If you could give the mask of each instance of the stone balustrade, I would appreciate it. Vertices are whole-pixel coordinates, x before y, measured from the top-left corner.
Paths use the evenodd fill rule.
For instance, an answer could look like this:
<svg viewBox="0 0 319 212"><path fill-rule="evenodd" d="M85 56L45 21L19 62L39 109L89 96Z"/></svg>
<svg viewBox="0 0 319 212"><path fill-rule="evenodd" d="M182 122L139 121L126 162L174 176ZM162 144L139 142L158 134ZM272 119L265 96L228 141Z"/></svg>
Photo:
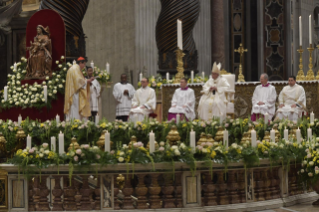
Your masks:
<svg viewBox="0 0 319 212"><path fill-rule="evenodd" d="M18 175L18 167L2 163L1 168L8 172L8 211L77 211L106 210L110 211L123 210L165 209L172 208L177 211L191 211L195 209L202 211L240 211L259 210L267 208L275 208L318 199L318 195L314 191L304 189L304 185L299 184L297 172L301 166L292 163L287 170L288 166L274 165L270 166L268 160L261 160L258 167L244 169L242 163L229 163L226 171L224 165L214 164L212 171L202 163L197 161L197 171L190 172L188 166L182 163L174 163L175 171L173 172L172 164L166 163L155 164L156 171L152 171L152 165L135 165L134 174L129 169L132 167L125 164L111 165L104 167L95 164L97 172L91 173L77 173L75 168L73 175L69 175L67 165L53 166L41 171L41 175L32 176L28 181L22 174ZM119 174L123 174L123 182L118 181Z"/></svg>

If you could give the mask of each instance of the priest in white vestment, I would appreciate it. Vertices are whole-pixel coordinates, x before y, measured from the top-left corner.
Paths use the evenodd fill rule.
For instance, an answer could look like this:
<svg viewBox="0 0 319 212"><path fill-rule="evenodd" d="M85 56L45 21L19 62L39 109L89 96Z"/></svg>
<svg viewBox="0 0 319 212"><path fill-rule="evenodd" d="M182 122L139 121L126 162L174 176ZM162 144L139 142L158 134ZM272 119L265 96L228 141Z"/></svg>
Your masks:
<svg viewBox="0 0 319 212"><path fill-rule="evenodd" d="M90 97L91 115L90 120L94 122L95 122L95 118L98 113L99 107L99 100L101 91L101 87L100 84L93 75L93 68L91 67L87 67L88 78L94 77L94 79L91 83L90 88Z"/></svg>
<svg viewBox="0 0 319 212"><path fill-rule="evenodd" d="M265 73L260 76L260 79L261 85L256 86L252 99L252 103L251 120L254 121L259 118L263 118L266 113L268 114L268 119L272 121L272 118L275 114L275 105L277 96L276 92L275 87L268 83L268 75Z"/></svg>
<svg viewBox="0 0 319 212"><path fill-rule="evenodd" d="M201 97L198 108L198 115L200 119L207 121L213 119L213 117L225 117L226 115L226 105L227 101L225 96L225 92L229 89L230 86L226 79L221 76L220 75L221 64L216 65L216 62L215 62L212 69L212 78L211 78L205 83L201 92L203 94Z"/></svg>
<svg viewBox="0 0 319 212"><path fill-rule="evenodd" d="M303 112L306 111L306 97L305 93L304 88L296 83L296 79L295 76L290 76L288 80L289 85L284 87L282 91L280 92L278 100L279 100L279 107L277 111L277 116L279 119L283 119L287 118L290 120L296 120L301 117Z"/></svg>
<svg viewBox="0 0 319 212"><path fill-rule="evenodd" d="M133 96L134 98L135 91L134 87L129 83L127 81L127 75L122 73L121 78L121 82L115 84L113 90L113 95L116 101L117 101L116 112L116 118L117 120L121 120L125 122L129 119L128 118L131 108L132 102Z"/></svg>
<svg viewBox="0 0 319 212"><path fill-rule="evenodd" d="M180 116L180 120L183 120L185 117L187 121L191 121L196 118L195 117L195 97L194 90L188 87L187 86L187 80L186 78L182 78L180 82L180 88L179 88L175 90L171 104L171 108L169 109L168 120L170 120L174 118L176 121L176 115L179 114Z"/></svg>
<svg viewBox="0 0 319 212"><path fill-rule="evenodd" d="M148 117L150 113L152 113L156 108L156 95L154 89L153 89L148 86L149 82L147 78L142 78L141 83L142 87L135 92L132 102L132 107L129 114L131 122L132 121L143 121L145 117Z"/></svg>
<svg viewBox="0 0 319 212"><path fill-rule="evenodd" d="M82 58L78 58L79 65L77 65L74 60L73 64L67 72L65 90L65 94L64 113L68 122L68 120L77 119L81 120L83 119L87 119L91 116L90 105L90 89L89 85L95 78L86 79L81 71L85 66L85 61L83 62Z"/></svg>

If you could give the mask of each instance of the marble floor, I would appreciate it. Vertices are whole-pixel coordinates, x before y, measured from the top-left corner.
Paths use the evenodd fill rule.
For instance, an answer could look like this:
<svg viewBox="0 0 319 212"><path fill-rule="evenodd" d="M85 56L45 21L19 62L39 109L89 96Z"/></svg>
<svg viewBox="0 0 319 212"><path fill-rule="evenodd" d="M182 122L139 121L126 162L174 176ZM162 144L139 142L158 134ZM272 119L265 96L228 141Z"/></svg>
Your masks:
<svg viewBox="0 0 319 212"><path fill-rule="evenodd" d="M283 207L276 209L267 210L257 211L260 212L319 212L319 206L313 206L312 204L313 200L312 202L307 202L300 204L288 207Z"/></svg>

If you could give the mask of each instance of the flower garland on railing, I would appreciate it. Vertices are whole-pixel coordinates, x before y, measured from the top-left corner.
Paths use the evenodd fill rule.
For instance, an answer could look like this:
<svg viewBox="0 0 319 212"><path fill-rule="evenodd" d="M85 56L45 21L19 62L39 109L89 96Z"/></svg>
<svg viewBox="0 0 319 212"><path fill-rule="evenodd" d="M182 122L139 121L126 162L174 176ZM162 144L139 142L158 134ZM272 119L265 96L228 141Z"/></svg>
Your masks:
<svg viewBox="0 0 319 212"><path fill-rule="evenodd" d="M85 167L89 168L91 164L98 164L103 165L121 163L131 164L133 172L135 164L140 164L166 162L172 163L177 162L187 163L192 171L196 170L196 161L202 161L212 172L213 164L224 164L226 172L228 163L243 161L245 168L258 165L260 158L270 160L270 166L280 163L284 166L288 166L290 161L301 162L307 167L299 171L304 179L313 181L319 179L319 139L315 135L319 123L317 119L311 124L308 119L302 119L296 122L276 120L265 126L262 119L254 123L246 119L233 119L227 118L221 125L218 120L207 122L199 120L188 122L182 121L177 125L177 129L182 139L175 145L170 145L166 138L170 129L176 123L169 121L162 124L152 119L143 122L129 123L120 121L110 122L102 119L98 126L89 121L74 120L70 122L62 122L57 124L55 120L51 121L41 122L26 119L21 124L24 131L32 136L33 150L27 149L17 151L15 155L9 162L18 165L25 172L28 166L34 164L39 169L45 168L50 164L69 164L70 173L73 173L73 167L79 169ZM299 144L295 139L290 138L289 140L281 139L277 142L263 140L264 131L277 126L283 138L283 129L288 128L305 127L311 127L314 133L313 139L306 141L302 140ZM214 137L220 125L229 131L229 148L221 142L209 142L198 144L194 150L189 145L189 134L192 128L196 133L197 141L201 133L210 134ZM49 148L46 143L52 135L56 137L60 131L65 132L65 148L69 148L71 137L76 136L81 148L69 150L66 154L59 155L48 152ZM108 130L114 143L110 152L101 151L95 144L98 140L103 130ZM10 121L4 122L0 121L0 127L6 140L15 137L18 127L17 123ZM249 126L254 126L258 134L257 147L252 147L250 141L242 141L242 135L249 130ZM156 141L155 152L150 153L148 147L148 136L150 131L154 131ZM12 148L16 145L13 139L6 143L8 148ZM131 142L130 137L134 135L140 142ZM306 132L301 129L302 137L306 137Z"/></svg>

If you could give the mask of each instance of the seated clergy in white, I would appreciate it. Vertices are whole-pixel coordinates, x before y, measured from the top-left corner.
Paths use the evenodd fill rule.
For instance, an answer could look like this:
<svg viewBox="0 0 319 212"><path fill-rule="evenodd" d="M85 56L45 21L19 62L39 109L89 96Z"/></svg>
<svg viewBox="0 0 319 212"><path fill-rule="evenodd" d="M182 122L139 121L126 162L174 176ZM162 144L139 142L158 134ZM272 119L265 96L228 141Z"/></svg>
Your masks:
<svg viewBox="0 0 319 212"><path fill-rule="evenodd" d="M191 121L196 118L195 117L195 97L194 90L188 87L187 86L187 79L183 77L180 81L180 88L176 89L173 96L171 109L169 109L168 120L170 120L174 118L176 121L176 115L180 113L180 118L182 121L185 117L187 121Z"/></svg>
<svg viewBox="0 0 319 212"><path fill-rule="evenodd" d="M201 97L198 108L198 115L200 119L205 120L205 121L210 120L214 117L221 117L226 116L226 105L227 101L225 95L225 91L227 91L228 90L230 86L226 79L221 76L220 74L221 64L216 65L216 62L215 62L212 69L212 78L211 78L204 84L203 89L201 92L203 94Z"/></svg>
<svg viewBox="0 0 319 212"><path fill-rule="evenodd" d="M252 103L251 120L255 122L257 118L263 118L264 114L268 113L269 120L271 120L275 113L275 104L277 95L276 92L275 87L268 83L268 76L266 73L262 74L261 73L260 79L261 85L256 86L252 99Z"/></svg>
<svg viewBox="0 0 319 212"><path fill-rule="evenodd" d="M279 107L277 111L277 117L280 119L287 118L290 120L296 120L302 116L302 112L307 110L306 109L306 97L305 93L304 88L296 83L296 79L295 76L290 76L288 80L289 85L284 87L282 91L280 92L278 100L279 100Z"/></svg>
<svg viewBox="0 0 319 212"><path fill-rule="evenodd" d="M147 78L142 78L141 83L142 87L137 90L134 95L132 102L132 107L129 114L131 122L132 121L143 121L145 117L149 117L147 116L154 111L156 107L156 95L154 89L148 87L149 82ZM134 115L136 114L137 116L137 120L134 120Z"/></svg>

